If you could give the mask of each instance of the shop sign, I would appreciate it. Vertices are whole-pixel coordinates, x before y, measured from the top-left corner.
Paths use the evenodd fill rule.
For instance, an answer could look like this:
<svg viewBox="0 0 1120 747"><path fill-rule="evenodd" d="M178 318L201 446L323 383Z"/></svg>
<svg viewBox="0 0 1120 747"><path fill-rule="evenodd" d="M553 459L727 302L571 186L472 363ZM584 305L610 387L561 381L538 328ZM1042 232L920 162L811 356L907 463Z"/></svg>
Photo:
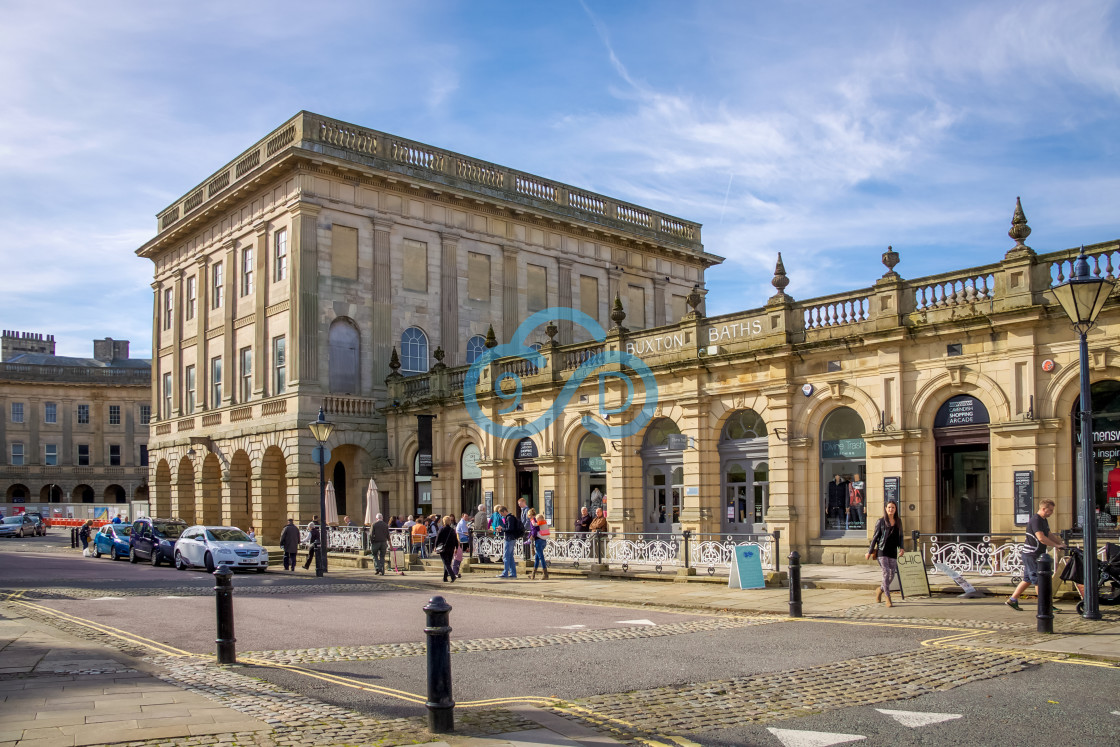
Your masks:
<svg viewBox="0 0 1120 747"><path fill-rule="evenodd" d="M538 457L538 451L534 442L529 438L523 438L516 446L514 459L534 459Z"/></svg>
<svg viewBox="0 0 1120 747"><path fill-rule="evenodd" d="M900 477L894 476L889 477L884 477L884 504L893 502L897 506L900 502Z"/></svg>
<svg viewBox="0 0 1120 747"><path fill-rule="evenodd" d="M604 457L595 456L597 457L588 457L579 459L579 472L602 473L606 472L606 462Z"/></svg>
<svg viewBox="0 0 1120 747"><path fill-rule="evenodd" d="M478 464L481 457L481 453L479 447L474 444L469 444L464 450L462 458L462 479L466 480L475 479L481 479L482 475L481 469Z"/></svg>
<svg viewBox="0 0 1120 747"><path fill-rule="evenodd" d="M983 404L977 399L968 395L957 395L946 401L938 411L935 421L934 426L939 428L983 424L989 423L989 415Z"/></svg>
<svg viewBox="0 0 1120 747"><path fill-rule="evenodd" d="M903 598L911 596L931 596L925 564L920 552L912 552L904 554L897 559L898 576Z"/></svg>
<svg viewBox="0 0 1120 747"><path fill-rule="evenodd" d="M484 491L484 502L485 508L487 515L492 515L494 506L494 495L493 491Z"/></svg>
<svg viewBox="0 0 1120 747"><path fill-rule="evenodd" d="M1024 526L1028 523L1034 504L1034 493L1033 470L1014 471L1013 477L1014 491L1014 505L1015 525Z"/></svg>
<svg viewBox="0 0 1120 747"><path fill-rule="evenodd" d="M821 442L821 453L823 458L864 458L866 453L865 441L861 438L855 438L853 439L845 439L825 440Z"/></svg>
<svg viewBox="0 0 1120 747"><path fill-rule="evenodd" d="M710 327L708 331L708 342L713 345L762 334L763 328L762 319L752 319L740 322Z"/></svg>
<svg viewBox="0 0 1120 747"><path fill-rule="evenodd" d="M728 584L729 588L750 589L760 589L766 587L761 565L761 554L760 549L757 545L749 544L735 546L732 566Z"/></svg>
<svg viewBox="0 0 1120 747"><path fill-rule="evenodd" d="M545 490L543 493L545 519L548 524L553 524L554 506L554 490Z"/></svg>
<svg viewBox="0 0 1120 747"><path fill-rule="evenodd" d="M626 343L626 354L639 356L677 350L684 348L687 336L683 333L674 333L657 337L635 340Z"/></svg>

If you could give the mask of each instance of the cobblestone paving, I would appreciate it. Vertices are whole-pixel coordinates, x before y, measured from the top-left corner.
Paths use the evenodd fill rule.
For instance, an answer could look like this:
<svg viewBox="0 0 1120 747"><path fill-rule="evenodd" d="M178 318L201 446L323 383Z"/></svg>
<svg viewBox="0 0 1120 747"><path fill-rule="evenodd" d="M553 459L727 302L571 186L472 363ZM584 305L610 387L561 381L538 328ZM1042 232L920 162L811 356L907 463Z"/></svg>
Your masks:
<svg viewBox="0 0 1120 747"><path fill-rule="evenodd" d="M755 626L772 623L777 620L762 618L714 618L662 625L603 629L533 636L505 637L468 640L452 640L451 653L463 653L510 650L551 646L652 638ZM294 664L334 661L359 661L425 655L427 644L406 642L368 646L346 646L308 649L244 652L243 657L271 663Z"/></svg>
<svg viewBox="0 0 1120 747"><path fill-rule="evenodd" d="M729 728L744 721L765 723L817 713L914 697L936 691L952 689L967 683L1015 673L1042 662L1042 658L978 651L924 649L912 652L886 654L816 666L793 672L783 672L584 698L555 708L557 712L623 733L652 735L656 733L684 734Z"/></svg>
<svg viewBox="0 0 1120 747"><path fill-rule="evenodd" d="M1020 621L993 621L935 618L899 617L882 613L883 606L876 604L849 608L845 613L846 618L853 619L904 624L998 631L1017 631L1032 632L1036 630L1036 618L1033 611L1024 611L1020 617ZM1065 609L1054 617L1054 634L1079 634L1099 631L1103 621L1089 621L1074 613L1072 605L1067 605ZM1120 624L1120 612L1112 612L1107 614L1102 613L1104 623Z"/></svg>

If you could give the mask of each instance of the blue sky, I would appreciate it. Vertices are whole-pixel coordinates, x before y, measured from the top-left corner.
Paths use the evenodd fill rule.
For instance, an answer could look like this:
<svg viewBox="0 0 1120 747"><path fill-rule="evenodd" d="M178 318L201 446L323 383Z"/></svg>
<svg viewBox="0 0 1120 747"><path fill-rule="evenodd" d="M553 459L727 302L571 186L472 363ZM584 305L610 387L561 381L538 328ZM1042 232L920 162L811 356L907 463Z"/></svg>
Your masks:
<svg viewBox="0 0 1120 747"><path fill-rule="evenodd" d="M1120 238L1120 11L1116 2L633 2L600 0L431 2L77 2L0 0L0 322L4 328L56 334L60 354L90 355L93 337L129 338L135 355L150 353L151 265L132 253L155 233L155 214L296 111L306 109L553 178L703 223L704 246L728 261L708 274L709 314L764 304L777 251L781 251L792 281L786 292L800 299L869 285L885 271L878 259L889 243L902 253L898 272L910 278L999 260L1013 242L1006 236L1016 196L1021 196L1033 233L1027 243L1042 252Z"/></svg>

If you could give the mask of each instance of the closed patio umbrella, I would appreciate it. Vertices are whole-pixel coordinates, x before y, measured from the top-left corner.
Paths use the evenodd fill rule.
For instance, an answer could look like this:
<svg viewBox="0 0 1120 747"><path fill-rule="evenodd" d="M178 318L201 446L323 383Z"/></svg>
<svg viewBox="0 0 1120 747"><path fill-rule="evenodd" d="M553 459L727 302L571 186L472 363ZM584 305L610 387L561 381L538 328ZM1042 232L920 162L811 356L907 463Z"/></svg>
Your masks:
<svg viewBox="0 0 1120 747"><path fill-rule="evenodd" d="M379 492L376 484L373 478L371 478L367 489L366 500L366 506L364 520L364 524L371 525L375 522L377 513L380 513L380 505Z"/></svg>
<svg viewBox="0 0 1120 747"><path fill-rule="evenodd" d="M323 522L328 526L336 526L339 522L339 517L337 507L337 502L335 489L332 482L328 481L325 491L325 504L326 515Z"/></svg>

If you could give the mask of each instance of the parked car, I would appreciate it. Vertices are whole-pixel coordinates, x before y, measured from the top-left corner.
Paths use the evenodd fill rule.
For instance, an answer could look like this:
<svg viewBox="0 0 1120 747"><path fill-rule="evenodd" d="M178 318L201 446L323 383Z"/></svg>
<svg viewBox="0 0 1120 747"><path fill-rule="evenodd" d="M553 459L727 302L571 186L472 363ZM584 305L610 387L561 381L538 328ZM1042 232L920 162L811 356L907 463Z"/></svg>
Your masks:
<svg viewBox="0 0 1120 747"><path fill-rule="evenodd" d="M93 552L96 558L105 554L109 555L113 561L129 557L130 551L130 541L129 537L132 531L132 524L106 524L95 534Z"/></svg>
<svg viewBox="0 0 1120 747"><path fill-rule="evenodd" d="M32 521L36 523L36 534L39 536L45 536L47 533L47 524L40 512L26 512L25 515L32 519Z"/></svg>
<svg viewBox="0 0 1120 747"><path fill-rule="evenodd" d="M175 564L178 569L185 570L190 567L205 567L207 571L213 572L218 565L233 568L255 569L258 573L266 571L268 566L268 552L260 545L253 541L240 528L224 526L199 526L191 526L183 532L176 544L175 553Z"/></svg>
<svg viewBox="0 0 1120 747"><path fill-rule="evenodd" d="M5 517L0 522L0 536L14 536L23 537L36 534L36 525L34 521L24 513Z"/></svg>
<svg viewBox="0 0 1120 747"><path fill-rule="evenodd" d="M149 560L154 567L163 562L173 563L176 542L188 524L178 519L145 518L137 519L132 525L132 531L129 537L130 544L129 561L134 563L144 560Z"/></svg>

